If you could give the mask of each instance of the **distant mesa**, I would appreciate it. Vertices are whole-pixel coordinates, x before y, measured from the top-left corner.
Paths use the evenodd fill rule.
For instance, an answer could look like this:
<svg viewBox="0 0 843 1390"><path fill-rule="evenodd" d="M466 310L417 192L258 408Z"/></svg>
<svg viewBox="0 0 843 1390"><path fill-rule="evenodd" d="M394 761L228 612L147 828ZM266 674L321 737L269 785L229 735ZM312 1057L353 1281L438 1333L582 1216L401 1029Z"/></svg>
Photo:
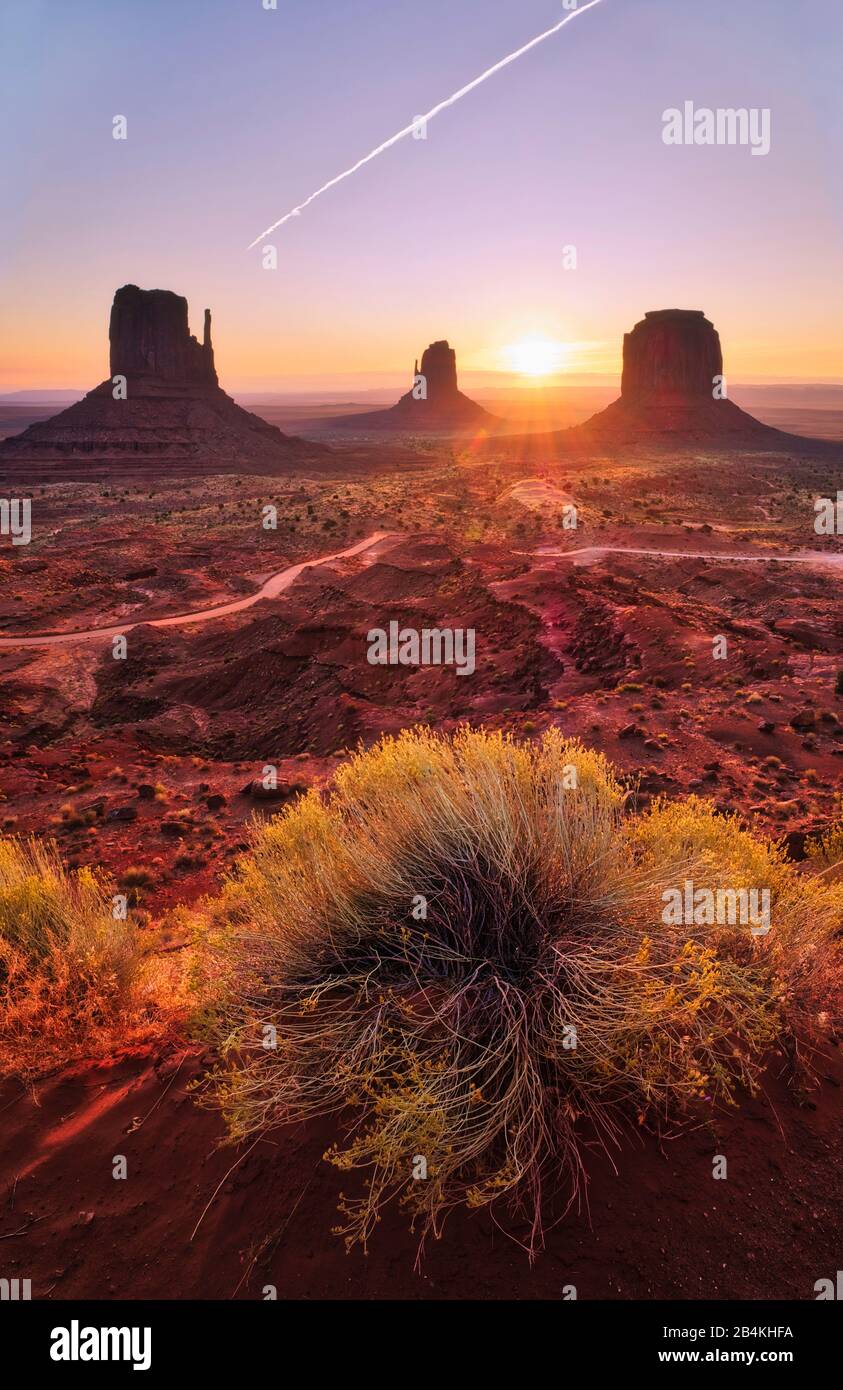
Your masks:
<svg viewBox="0 0 843 1390"><path fill-rule="evenodd" d="M125 285L115 293L109 321L110 377L69 408L0 443L0 475L26 475L27 479L110 478L127 472L179 475L231 472L265 474L287 471L306 460L325 458L330 453L322 446L291 437L236 404L218 384L211 338L211 313L206 309L202 343L189 333L187 299L170 291ZM126 379L125 399L115 398L115 377Z"/></svg>
<svg viewBox="0 0 843 1390"><path fill-rule="evenodd" d="M623 443L663 438L667 441L769 440L782 435L745 412L721 393L729 388L724 382L723 355L719 335L711 321L699 310L669 309L649 312L624 337L621 397L574 431L602 440Z"/></svg>
<svg viewBox="0 0 843 1390"><path fill-rule="evenodd" d="M648 312L624 337L621 394L616 401L578 426L562 431L496 440L497 447L524 450L527 455L548 447L560 452L633 445L732 443L745 447L785 447L791 442L821 450L822 441L800 439L763 424L728 399L728 383L724 381L723 353L717 329L701 310L669 309Z"/></svg>
<svg viewBox="0 0 843 1390"><path fill-rule="evenodd" d="M429 344L422 355L421 366L416 361L412 388L392 407L385 410L332 419L329 427L353 428L360 431L379 430L394 430L410 432L460 431L497 428L501 421L458 390L456 352L445 339Z"/></svg>

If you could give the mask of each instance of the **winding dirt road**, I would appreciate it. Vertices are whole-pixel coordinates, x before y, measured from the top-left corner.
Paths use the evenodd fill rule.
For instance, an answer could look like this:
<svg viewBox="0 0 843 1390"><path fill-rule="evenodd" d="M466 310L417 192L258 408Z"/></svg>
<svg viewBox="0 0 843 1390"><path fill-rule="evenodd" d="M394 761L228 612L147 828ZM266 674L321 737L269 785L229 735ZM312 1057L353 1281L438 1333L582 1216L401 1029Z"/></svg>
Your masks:
<svg viewBox="0 0 843 1390"><path fill-rule="evenodd" d="M138 618L121 625L61 633L46 633L21 636L0 637L0 649L56 646L112 638L126 633L139 626L165 627L209 622L248 609L264 599L273 598L286 590L305 570L361 554L383 540L396 537L397 533L379 531L344 550L309 561L296 563L273 575L254 594L209 608L155 619ZM808 552L794 555L768 554L745 554L618 547L597 545L562 551L546 549L514 553L535 558L575 560L579 557L599 557L605 553L669 559L686 559L741 563L788 563L843 568L843 552Z"/></svg>
<svg viewBox="0 0 843 1390"><path fill-rule="evenodd" d="M697 559L719 562L752 563L792 563L839 567L843 566L843 552L806 552L794 555L768 554L744 554L692 551L680 551L626 547L603 546L599 545L564 551L545 549L529 552L515 552L536 557L573 559L579 556L596 556L607 553L671 559Z"/></svg>
<svg viewBox="0 0 843 1390"><path fill-rule="evenodd" d="M125 623L105 627L60 633L33 634L26 636L0 637L0 649L57 646L96 640L104 640L125 634L138 626L166 627L211 621L248 609L264 599L273 598L283 592L306 570L360 554L393 534L388 532L378 532L343 550L311 561L299 562L273 575L254 594L209 608L155 619L136 618Z"/></svg>

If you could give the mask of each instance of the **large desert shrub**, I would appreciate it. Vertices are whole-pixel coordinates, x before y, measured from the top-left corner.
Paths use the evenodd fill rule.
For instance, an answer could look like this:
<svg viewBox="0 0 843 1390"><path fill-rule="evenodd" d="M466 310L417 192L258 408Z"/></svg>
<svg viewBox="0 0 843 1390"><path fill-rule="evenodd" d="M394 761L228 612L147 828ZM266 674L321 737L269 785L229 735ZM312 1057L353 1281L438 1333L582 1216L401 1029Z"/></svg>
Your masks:
<svg viewBox="0 0 843 1390"><path fill-rule="evenodd" d="M92 870L66 871L53 847L10 839L0 839L0 1067L28 1077L92 1048L97 1040L115 1042L136 1006L134 992L140 957L135 934L129 922L116 920L104 885Z"/></svg>
<svg viewBox="0 0 843 1390"><path fill-rule="evenodd" d="M285 1121L341 1111L349 1137L328 1155L340 1169L366 1169L361 1195L341 1201L346 1239L366 1241L385 1201L400 1196L423 1231L439 1231L447 1210L459 1202L479 1207L507 1194L530 1220L529 1248L541 1241L542 1197L561 1184L573 1200L582 1182L584 1144L616 1145L626 1125L657 1125L689 1108L734 1101L741 1087L753 1088L767 1051L783 1035L817 1039L841 965L832 936L843 918L843 897L819 882L805 884L779 854L695 800L635 816L604 758L551 732L533 745L466 729L450 739L415 730L385 741L341 766L327 797L312 792L253 834L253 843L211 915L204 964L225 1061L211 1083L235 1140ZM663 893L687 880L714 886L771 888L772 931L755 938L748 926L665 925Z"/></svg>

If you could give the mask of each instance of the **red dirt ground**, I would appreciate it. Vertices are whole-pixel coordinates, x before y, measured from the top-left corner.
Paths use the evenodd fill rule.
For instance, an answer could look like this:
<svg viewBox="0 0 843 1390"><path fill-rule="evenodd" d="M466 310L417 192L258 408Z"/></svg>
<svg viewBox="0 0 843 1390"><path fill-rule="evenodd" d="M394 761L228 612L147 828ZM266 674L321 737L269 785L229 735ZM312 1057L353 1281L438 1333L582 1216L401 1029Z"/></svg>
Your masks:
<svg viewBox="0 0 843 1390"><path fill-rule="evenodd" d="M136 911L150 949L177 949L166 909L216 891L247 836L246 821L272 813L302 786L323 786L347 750L417 722L447 732L464 719L531 739L552 725L606 752L644 806L653 795L700 794L804 855L806 837L832 825L843 789L842 633L838 570L769 561L816 547L813 500L843 487L840 464L808 457L607 455L542 466L542 480L578 502L578 536L513 499L513 484L535 477L535 464L475 457L470 448L368 474L282 481L223 479L101 488L70 483L38 492L38 534L22 556L11 547L0 560L0 621L8 633L138 620L243 596L281 566L346 546L376 528L403 535L373 555L304 573L285 596L208 627L133 630L132 655L119 669L98 646L0 654L0 831L55 838L67 865L99 864L116 887L130 868L149 871ZM186 1087L203 1071L200 1052L177 1044L76 1066L40 1082L35 1097L12 1080L0 1085L0 1276L31 1278L34 1298L258 1298L273 1283L280 1298L557 1298L573 1283L582 1299L813 1299L815 1282L841 1268L839 1144L843 1130L843 1057L830 1045L818 1088L800 1106L773 1065L765 1094L662 1144L636 1130L614 1170L602 1156L591 1159L590 1212L569 1212L531 1268L505 1212L455 1213L415 1273L416 1242L400 1213L388 1212L366 1257L330 1233L339 1192L353 1183L321 1159L334 1136L329 1124L274 1133L245 1157L223 1147L220 1117L197 1108ZM421 625L476 627L479 665L471 681L430 669L370 667L365 633L395 617ZM712 552L712 559L598 553L577 558L550 553L576 545ZM266 761L276 766L285 797L270 803L253 793ZM278 503L278 531L261 530L263 502ZM713 663L712 635L728 634L729 661ZM728 1158L728 1180L712 1180L713 1155ZM128 1158L127 1181L112 1178L114 1154ZM766 557L763 564L720 559L733 552Z"/></svg>
<svg viewBox="0 0 843 1390"><path fill-rule="evenodd" d="M275 1285L279 1299L560 1299L565 1285L575 1284L579 1299L813 1299L816 1279L833 1276L841 1260L839 1148L843 1124L843 1058L835 1046L819 1061L820 1085L798 1105L772 1064L763 1094L735 1110L702 1117L695 1129L659 1144L651 1135L633 1135L618 1157L618 1173L597 1154L590 1160L589 1213L572 1211L548 1234L546 1248L533 1265L502 1227L522 1238L526 1230L499 1212L500 1228L487 1213L454 1212L441 1241L429 1244L421 1270L413 1271L417 1245L399 1212L387 1212L366 1256L357 1249L349 1255L330 1229L338 1192L353 1182L321 1159L333 1133L327 1123L277 1131L250 1151L218 1147L223 1131L217 1114L196 1107L187 1087L203 1071L200 1053L174 1045L161 1052L138 1051L107 1063L81 1065L42 1082L34 1096L10 1082L0 1092L4 1142L0 1170L0 1267L4 1276L30 1278L36 1299L262 1298L265 1285ZM711 1177L715 1153L728 1158L728 1180ZM112 1178L113 1157L127 1158L127 1180Z"/></svg>

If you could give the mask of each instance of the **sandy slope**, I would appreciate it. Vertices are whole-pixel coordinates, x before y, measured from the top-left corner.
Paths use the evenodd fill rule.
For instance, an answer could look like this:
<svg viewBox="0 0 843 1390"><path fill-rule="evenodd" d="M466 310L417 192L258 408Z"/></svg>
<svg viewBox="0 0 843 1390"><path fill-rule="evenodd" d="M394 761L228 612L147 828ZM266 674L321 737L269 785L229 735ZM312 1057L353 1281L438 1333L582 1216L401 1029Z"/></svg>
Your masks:
<svg viewBox="0 0 843 1390"><path fill-rule="evenodd" d="M843 1115L843 1060L835 1048L818 1066L822 1079L806 1105L798 1106L780 1078L781 1058L771 1065L763 1094L738 1111L701 1114L696 1129L661 1143L639 1131L631 1134L614 1171L604 1157L591 1158L588 1210L570 1213L548 1233L546 1249L532 1268L517 1242L527 1229L499 1212L500 1228L487 1213L454 1212L441 1242L431 1242L419 1273L413 1269L417 1245L400 1213L388 1211L366 1258L358 1249L346 1256L341 1239L330 1233L338 1192L353 1190L354 1175L341 1175L321 1158L333 1135L329 1123L279 1130L252 1148L218 1148L223 1128L216 1114L198 1109L186 1088L202 1070L197 1052L176 1045L161 1053L139 1052L107 1063L82 1065L43 1082L35 1098L10 1082L0 1092L4 1140L0 1171L0 1233L3 1275L32 1278L34 1298L260 1298L267 1283L275 1285L279 1298L561 1298L564 1285L575 1284L580 1299L723 1298L814 1299L814 1282L839 1266L839 1178L837 1148ZM728 1159L727 1180L711 1177L715 1153ZM126 1156L128 1177L113 1179L113 1156Z"/></svg>

